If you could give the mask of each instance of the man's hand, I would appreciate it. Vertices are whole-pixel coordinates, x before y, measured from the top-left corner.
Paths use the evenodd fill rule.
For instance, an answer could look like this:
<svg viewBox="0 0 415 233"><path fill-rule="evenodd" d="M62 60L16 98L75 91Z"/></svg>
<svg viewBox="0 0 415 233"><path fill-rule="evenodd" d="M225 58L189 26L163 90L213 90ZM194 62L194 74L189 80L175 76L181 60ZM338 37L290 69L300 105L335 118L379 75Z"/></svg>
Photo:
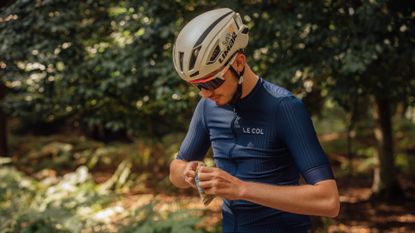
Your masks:
<svg viewBox="0 0 415 233"><path fill-rule="evenodd" d="M225 199L230 200L240 199L244 188L243 183L241 180L218 168L212 167L199 167L198 173L199 183L200 187L204 189L204 193L219 196Z"/></svg>
<svg viewBox="0 0 415 233"><path fill-rule="evenodd" d="M185 181L192 187L196 189L197 189L195 182L196 170L200 162L196 161L192 161L187 163L183 171L183 176Z"/></svg>

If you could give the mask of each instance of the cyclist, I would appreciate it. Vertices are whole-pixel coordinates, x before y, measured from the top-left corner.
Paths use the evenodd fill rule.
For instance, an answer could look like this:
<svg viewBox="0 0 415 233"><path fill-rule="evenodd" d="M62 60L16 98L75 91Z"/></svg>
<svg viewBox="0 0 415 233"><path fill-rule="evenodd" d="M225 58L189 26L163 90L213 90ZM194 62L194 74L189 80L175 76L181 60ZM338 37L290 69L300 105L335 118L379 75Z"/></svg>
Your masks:
<svg viewBox="0 0 415 233"><path fill-rule="evenodd" d="M186 137L182 143L176 159L170 163L170 181L179 188L195 187L195 173L199 163L204 157L211 145L217 167L198 167L199 184L205 193L218 196L224 199L222 211L224 232L268 233L277 232L307 232L310 227L309 215L336 217L339 211L339 197L336 183L328 161L320 145L309 115L302 102L285 89L258 77L250 68L243 50L248 44L248 28L243 23L239 14L228 8L207 11L192 20L180 31L173 50L173 60L175 68L182 79L198 88L202 97L196 107ZM299 178L301 174L306 183L300 185Z"/></svg>

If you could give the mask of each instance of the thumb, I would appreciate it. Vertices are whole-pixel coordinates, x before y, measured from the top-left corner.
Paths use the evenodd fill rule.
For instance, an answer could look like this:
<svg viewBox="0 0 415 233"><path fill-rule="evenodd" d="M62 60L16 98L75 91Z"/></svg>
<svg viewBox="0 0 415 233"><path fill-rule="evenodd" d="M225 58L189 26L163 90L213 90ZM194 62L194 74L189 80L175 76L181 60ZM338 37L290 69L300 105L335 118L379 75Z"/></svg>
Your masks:
<svg viewBox="0 0 415 233"><path fill-rule="evenodd" d="M197 171L196 170L198 166L198 162L194 161L190 162L191 164L190 163L190 167L193 171Z"/></svg>

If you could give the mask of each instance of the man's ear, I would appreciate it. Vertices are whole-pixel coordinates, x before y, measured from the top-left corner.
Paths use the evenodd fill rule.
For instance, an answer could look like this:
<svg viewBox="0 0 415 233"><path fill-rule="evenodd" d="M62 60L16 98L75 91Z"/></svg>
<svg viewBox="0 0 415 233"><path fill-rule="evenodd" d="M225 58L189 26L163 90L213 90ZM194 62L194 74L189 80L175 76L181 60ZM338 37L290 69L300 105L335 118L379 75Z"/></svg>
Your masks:
<svg viewBox="0 0 415 233"><path fill-rule="evenodd" d="M241 72L243 68L244 67L246 62L246 58L245 54L241 53L238 53L238 54L235 60L236 70L239 72Z"/></svg>

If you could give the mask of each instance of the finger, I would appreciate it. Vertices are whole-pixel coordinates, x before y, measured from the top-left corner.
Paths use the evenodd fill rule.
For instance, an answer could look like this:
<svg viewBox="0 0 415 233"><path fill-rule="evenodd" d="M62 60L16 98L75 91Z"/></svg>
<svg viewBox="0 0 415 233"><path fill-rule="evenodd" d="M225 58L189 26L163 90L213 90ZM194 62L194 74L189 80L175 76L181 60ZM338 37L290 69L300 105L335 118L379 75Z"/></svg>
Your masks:
<svg viewBox="0 0 415 233"><path fill-rule="evenodd" d="M210 167L200 166L198 172L201 173L211 173L219 170L219 169L214 167Z"/></svg>
<svg viewBox="0 0 415 233"><path fill-rule="evenodd" d="M201 162L199 163L198 164L196 168L196 171L198 171L203 167L205 167L205 164Z"/></svg>
<svg viewBox="0 0 415 233"><path fill-rule="evenodd" d="M185 174L185 177L195 178L196 174L195 171L190 170L186 170L188 171L185 171L184 176Z"/></svg>
<svg viewBox="0 0 415 233"><path fill-rule="evenodd" d="M191 187L197 190L197 188L196 184L192 183L189 183Z"/></svg>
<svg viewBox="0 0 415 233"><path fill-rule="evenodd" d="M202 189L206 190L204 189L208 189L212 187L213 187L214 183L210 181L199 181L199 185Z"/></svg>
<svg viewBox="0 0 415 233"><path fill-rule="evenodd" d="M198 166L205 166L205 163L202 161L196 161Z"/></svg>
<svg viewBox="0 0 415 233"><path fill-rule="evenodd" d="M189 183L193 183L195 181L190 177L185 177L185 181Z"/></svg>
<svg viewBox="0 0 415 233"><path fill-rule="evenodd" d="M220 193L221 189L217 187L208 187L204 189L204 193L206 194L218 196Z"/></svg>
<svg viewBox="0 0 415 233"><path fill-rule="evenodd" d="M190 178L191 177L187 177L186 176L185 181L191 185L191 186L195 187L195 184L194 179Z"/></svg>
<svg viewBox="0 0 415 233"><path fill-rule="evenodd" d="M207 181L212 180L216 178L216 175L213 173L200 173L199 171L198 176L199 181Z"/></svg>
<svg viewBox="0 0 415 233"><path fill-rule="evenodd" d="M200 163L196 161L192 161L191 163L190 161L190 169L194 171L196 171L197 168L199 164Z"/></svg>
<svg viewBox="0 0 415 233"><path fill-rule="evenodd" d="M211 181L207 181L199 182L199 186L203 188L204 189L221 189L226 187L226 185L221 182L217 180L209 180Z"/></svg>

